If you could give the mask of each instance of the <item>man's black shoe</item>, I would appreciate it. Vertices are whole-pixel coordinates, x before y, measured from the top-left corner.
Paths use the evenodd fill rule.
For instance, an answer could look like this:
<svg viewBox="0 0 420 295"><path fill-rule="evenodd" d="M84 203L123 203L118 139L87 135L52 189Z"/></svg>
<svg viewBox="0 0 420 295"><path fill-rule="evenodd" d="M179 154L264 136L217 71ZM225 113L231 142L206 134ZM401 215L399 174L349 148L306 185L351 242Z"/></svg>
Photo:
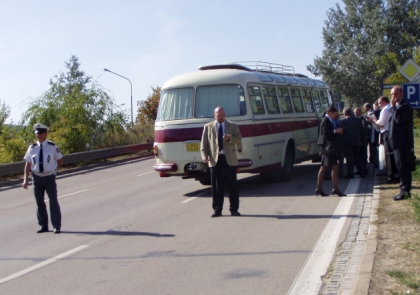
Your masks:
<svg viewBox="0 0 420 295"><path fill-rule="evenodd" d="M394 201L397 201L406 199L411 198L411 194L409 193L400 193L400 194L394 197L393 198Z"/></svg>
<svg viewBox="0 0 420 295"><path fill-rule="evenodd" d="M358 171L353 174L357 175L360 175L361 174L360 171Z"/></svg>
<svg viewBox="0 0 420 295"><path fill-rule="evenodd" d="M234 216L241 216L241 214L237 211L231 211L231 215Z"/></svg>
<svg viewBox="0 0 420 295"><path fill-rule="evenodd" d="M39 233L48 232L49 231L48 227L42 227L36 232Z"/></svg>
<svg viewBox="0 0 420 295"><path fill-rule="evenodd" d="M58 228L55 228L54 230L54 234L60 234L61 232L62 231Z"/></svg>
<svg viewBox="0 0 420 295"><path fill-rule="evenodd" d="M218 217L222 216L222 213L220 212L216 212L211 215L212 218L217 217Z"/></svg>

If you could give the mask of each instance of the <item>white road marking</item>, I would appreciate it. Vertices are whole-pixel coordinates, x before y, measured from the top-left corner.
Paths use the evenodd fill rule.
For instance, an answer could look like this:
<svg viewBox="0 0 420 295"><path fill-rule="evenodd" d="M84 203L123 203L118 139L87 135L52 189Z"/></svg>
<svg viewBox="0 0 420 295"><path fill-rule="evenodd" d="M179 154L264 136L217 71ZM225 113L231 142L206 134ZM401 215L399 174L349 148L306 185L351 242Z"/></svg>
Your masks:
<svg viewBox="0 0 420 295"><path fill-rule="evenodd" d="M21 271L7 277L0 280L0 284L1 284L19 277L24 275L28 273L43 267L49 264L56 262L56 261L72 254L85 248L89 246L90 245L83 245L78 247L59 255L40 263Z"/></svg>
<svg viewBox="0 0 420 295"><path fill-rule="evenodd" d="M145 175L156 172L157 171L152 171L138 175L136 176L141 176Z"/></svg>
<svg viewBox="0 0 420 295"><path fill-rule="evenodd" d="M90 189L86 189L84 190L83 190L72 193L58 197L57 199L72 195L87 191ZM49 199L45 199L44 201L49 201Z"/></svg>
<svg viewBox="0 0 420 295"><path fill-rule="evenodd" d="M342 197L334 213L317 242L313 250L292 286L287 294L295 295L300 294L318 294L320 288L322 284L321 276L325 275L336 249L338 239L345 223L346 219L350 217L343 217L348 215L356 195L360 180L359 178L350 181L346 190L347 197ZM344 216L339 218L334 218L334 216Z"/></svg>
<svg viewBox="0 0 420 295"><path fill-rule="evenodd" d="M188 198L188 199L181 202L182 203L187 203L197 198L198 197L190 197L192 198Z"/></svg>

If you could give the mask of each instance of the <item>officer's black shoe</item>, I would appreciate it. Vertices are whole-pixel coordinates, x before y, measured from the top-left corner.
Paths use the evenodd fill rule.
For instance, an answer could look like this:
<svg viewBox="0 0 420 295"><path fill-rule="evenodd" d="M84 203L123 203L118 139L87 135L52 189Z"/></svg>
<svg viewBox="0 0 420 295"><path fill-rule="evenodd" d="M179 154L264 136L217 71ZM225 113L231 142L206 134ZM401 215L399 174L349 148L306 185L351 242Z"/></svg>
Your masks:
<svg viewBox="0 0 420 295"><path fill-rule="evenodd" d="M222 213L220 212L216 212L211 215L212 218L217 217L218 217L222 216Z"/></svg>
<svg viewBox="0 0 420 295"><path fill-rule="evenodd" d="M49 231L48 227L42 227L36 232L39 233L48 232Z"/></svg>
<svg viewBox="0 0 420 295"><path fill-rule="evenodd" d="M231 211L231 215L234 216L241 216L241 214L237 211Z"/></svg>
<svg viewBox="0 0 420 295"><path fill-rule="evenodd" d="M62 231L58 228L55 228L54 230L54 234L60 234L61 232Z"/></svg>

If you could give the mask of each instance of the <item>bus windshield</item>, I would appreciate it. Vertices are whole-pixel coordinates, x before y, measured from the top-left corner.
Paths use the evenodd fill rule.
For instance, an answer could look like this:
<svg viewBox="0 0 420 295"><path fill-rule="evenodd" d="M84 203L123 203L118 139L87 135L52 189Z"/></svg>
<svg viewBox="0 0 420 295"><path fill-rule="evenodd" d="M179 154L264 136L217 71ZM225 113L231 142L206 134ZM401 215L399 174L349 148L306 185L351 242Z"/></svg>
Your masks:
<svg viewBox="0 0 420 295"><path fill-rule="evenodd" d="M161 94L159 106L156 120L159 121L175 120L180 119L192 118L193 95L193 88L179 88L177 89L171 89L163 90Z"/></svg>
<svg viewBox="0 0 420 295"><path fill-rule="evenodd" d="M222 106L228 116L237 116L246 114L245 100L243 88L239 85L213 85L209 86L199 86L196 91L194 115L195 118L212 118L214 115L214 109L218 106ZM194 103L193 96L194 91L193 88L180 88L176 89L166 89L162 91L159 106L157 117L157 121L177 120L191 118L193 117L192 111Z"/></svg>
<svg viewBox="0 0 420 295"><path fill-rule="evenodd" d="M217 106L222 106L225 111L227 116L235 116L244 115L246 112L243 88L239 85L215 85L211 86L202 86L197 88L196 96L195 111L195 118L210 118L214 116L214 111Z"/></svg>

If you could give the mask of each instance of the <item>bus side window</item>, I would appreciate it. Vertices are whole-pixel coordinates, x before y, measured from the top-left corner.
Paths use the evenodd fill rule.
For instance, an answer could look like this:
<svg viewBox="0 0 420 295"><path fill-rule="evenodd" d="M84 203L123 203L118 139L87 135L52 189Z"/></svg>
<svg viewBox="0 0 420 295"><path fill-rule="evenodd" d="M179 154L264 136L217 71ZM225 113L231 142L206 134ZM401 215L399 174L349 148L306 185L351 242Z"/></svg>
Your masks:
<svg viewBox="0 0 420 295"><path fill-rule="evenodd" d="M319 99L319 95L318 90L312 89L312 97L314 102L315 108L317 113L322 114L323 114L324 110L323 110Z"/></svg>
<svg viewBox="0 0 420 295"><path fill-rule="evenodd" d="M306 111L306 112L311 113L315 112L314 111L313 105L311 97L311 94L309 89L301 89L302 94Z"/></svg>
<svg viewBox="0 0 420 295"><path fill-rule="evenodd" d="M301 97L300 89L298 88L291 88L290 90L291 92L294 109L296 113L300 113L304 112L304 109Z"/></svg>
<svg viewBox="0 0 420 295"><path fill-rule="evenodd" d="M291 101L288 88L284 87L277 87L277 91L280 103L281 112L285 114L292 113L293 113L293 110Z"/></svg>
<svg viewBox="0 0 420 295"><path fill-rule="evenodd" d="M329 106L330 105L328 101L327 92L325 90L321 90L319 91L321 104L324 112L325 110L326 112L326 110Z"/></svg>
<svg viewBox="0 0 420 295"><path fill-rule="evenodd" d="M280 113L276 92L274 87L262 87L262 90L266 107L269 114L276 114Z"/></svg>
<svg viewBox="0 0 420 295"><path fill-rule="evenodd" d="M251 105L252 109L255 114L264 114L265 112L261 94L260 88L256 86L250 86L252 87L248 87L248 91Z"/></svg>

